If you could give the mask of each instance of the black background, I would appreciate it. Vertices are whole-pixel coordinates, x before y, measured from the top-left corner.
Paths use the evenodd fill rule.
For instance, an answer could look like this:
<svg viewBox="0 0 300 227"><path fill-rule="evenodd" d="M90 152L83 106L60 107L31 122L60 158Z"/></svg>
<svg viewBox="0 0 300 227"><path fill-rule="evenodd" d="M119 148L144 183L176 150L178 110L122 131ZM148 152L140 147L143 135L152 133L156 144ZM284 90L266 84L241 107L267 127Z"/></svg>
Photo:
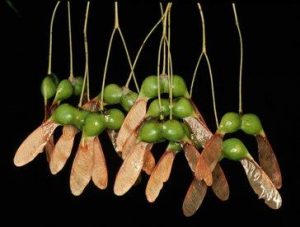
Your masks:
<svg viewBox="0 0 300 227"><path fill-rule="evenodd" d="M237 7L244 40L244 111L256 113L260 118L277 155L283 173L283 187L280 191L283 198L283 207L276 211L270 209L253 193L239 164L227 161L221 162L230 184L231 194L228 202L219 202L210 190L198 213L190 218L184 218L181 209L183 199L192 177L183 155L179 154L175 162L170 180L165 185L157 201L153 205L147 202L144 193L146 178L123 197L114 196L112 189L115 175L121 163L106 136L101 136L109 169L109 185L107 190L99 191L91 182L82 195L76 198L72 195L69 188L69 176L74 152L63 171L56 176L51 176L44 153L40 155L31 163L21 168L14 167L12 160L16 150L25 137L42 122L43 104L40 92L40 82L47 72L48 42L49 23L55 1L15 1L15 5L21 16L16 15L3 2L0 10L1 48L1 107L2 130L0 142L0 204L2 212L0 222L7 220L12 224L18 223L43 226L57 226L64 221L68 224L85 223L85 226L113 226L117 225L146 226L164 226L168 224L182 226L205 226L218 224L236 226L247 224L254 225L285 226L293 220L298 199L297 194L299 155L299 116L298 112L299 58L299 37L300 5L291 3L281 4L238 4ZM207 32L207 45L215 80L217 105L219 116L229 111L237 111L238 103L239 42L230 3L215 4L203 2L203 8L206 20ZM173 5L172 14L172 48L174 72L183 76L189 86L196 62L201 49L201 26L198 12L195 3L178 3ZM91 3L89 25L90 69L92 96L98 94L102 79L103 69L108 42L113 23L113 3L101 1ZM120 22L131 56L135 56L136 52L144 37L160 16L158 4L154 3L121 1L119 5ZM62 79L69 75L69 62L66 5L64 2L58 10L54 28L53 55L53 71ZM82 75L84 70L83 39L82 35L85 1L72 1L72 15L74 58L75 75ZM202 63L194 90L194 98L212 130L215 130L211 99L210 86L206 65ZM110 62L107 81L124 85L129 70L119 38L114 44ZM157 50L160 33L159 28L146 46L136 69L139 83L147 75L156 73ZM244 136L245 142L255 157L256 148L254 139ZM154 152L157 157L161 154L162 149L158 147Z"/></svg>

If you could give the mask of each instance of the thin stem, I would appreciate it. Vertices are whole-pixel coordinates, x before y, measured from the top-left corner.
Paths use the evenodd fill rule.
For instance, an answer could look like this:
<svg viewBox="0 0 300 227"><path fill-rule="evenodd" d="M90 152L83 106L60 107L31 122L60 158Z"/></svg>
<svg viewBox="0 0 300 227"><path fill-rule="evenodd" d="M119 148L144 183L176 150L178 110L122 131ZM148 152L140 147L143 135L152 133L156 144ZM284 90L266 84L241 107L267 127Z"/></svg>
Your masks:
<svg viewBox="0 0 300 227"><path fill-rule="evenodd" d="M173 111L173 67L172 63L171 46L171 10L170 8L168 15L168 31L166 43L167 45L168 55L167 64L168 68L169 86L169 91L170 109L170 119L172 119Z"/></svg>
<svg viewBox="0 0 300 227"><path fill-rule="evenodd" d="M200 14L202 26L202 51L198 59L193 75L193 77L190 90L190 97L192 97L193 86L197 73L200 63L204 56L205 59L207 64L210 78L211 88L212 96L213 108L216 126L218 127L219 122L218 120L216 104L215 93L213 77L213 75L209 58L207 54L206 43L206 37L205 24L205 20L201 5L200 3L197 3Z"/></svg>
<svg viewBox="0 0 300 227"><path fill-rule="evenodd" d="M52 14L50 26L49 43L49 47L48 64L48 75L52 73L52 42L53 30L53 26L54 20L56 13L58 7L60 3L60 2L59 0L56 4Z"/></svg>
<svg viewBox="0 0 300 227"><path fill-rule="evenodd" d="M72 80L74 79L73 68L73 53L72 42L72 38L71 21L71 16L70 7L70 3L68 0L67 4L68 12L68 27L69 39L69 43L70 59L70 72L69 79Z"/></svg>
<svg viewBox="0 0 300 227"><path fill-rule="evenodd" d="M232 3L233 10L235 19L235 23L238 31L240 47L240 58L239 75L239 113L241 114L243 112L242 105L242 79L243 61L243 41L241 32L239 24L239 22L236 10L235 3Z"/></svg>
<svg viewBox="0 0 300 227"><path fill-rule="evenodd" d="M87 30L88 19L90 2L88 1L86 6L86 10L84 24L84 28L83 32L84 36L84 40L85 56L85 69L83 85L81 92L80 100L78 106L81 107L82 105L85 88L87 88L87 97L88 101L90 100L89 91L89 68L88 47Z"/></svg>
<svg viewBox="0 0 300 227"><path fill-rule="evenodd" d="M159 20L152 28L150 31L146 36L141 45L138 51L134 61L133 64L132 68L134 69L136 65L142 50L143 50L144 46L152 34L155 30L160 24L163 20L166 15L165 13ZM133 71L131 71L125 86L128 87L130 81L133 74Z"/></svg>
<svg viewBox="0 0 300 227"><path fill-rule="evenodd" d="M163 42L163 62L162 73L160 74L165 75L166 73L166 44L167 43ZM160 9L162 17L164 13L163 10L163 6L161 2L160 3ZM164 31L165 29L165 23L163 23L163 29ZM162 32L164 33L166 31Z"/></svg>

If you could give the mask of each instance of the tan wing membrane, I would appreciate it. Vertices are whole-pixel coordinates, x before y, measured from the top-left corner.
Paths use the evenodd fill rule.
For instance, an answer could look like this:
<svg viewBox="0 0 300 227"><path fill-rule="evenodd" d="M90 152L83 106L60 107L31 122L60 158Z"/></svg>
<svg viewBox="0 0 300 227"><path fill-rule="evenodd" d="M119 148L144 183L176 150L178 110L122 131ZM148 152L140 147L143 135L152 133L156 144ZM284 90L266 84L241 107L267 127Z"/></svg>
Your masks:
<svg viewBox="0 0 300 227"><path fill-rule="evenodd" d="M117 174L114 186L114 193L119 196L120 196L126 193L135 183L143 167L145 158L145 154L148 149L148 146L152 146L150 144L143 142L138 142L134 148L134 150L124 161Z"/></svg>
<svg viewBox="0 0 300 227"><path fill-rule="evenodd" d="M52 155L54 151L55 144L54 143L54 137L55 136L51 135L49 140L46 144L45 147L45 151L47 159L48 162L50 163Z"/></svg>
<svg viewBox="0 0 300 227"><path fill-rule="evenodd" d="M60 125L50 120L47 120L27 137L20 146L17 151L14 157L14 164L17 166L21 166L25 165L33 160L39 153L43 152L43 150L45 146L50 139L54 131L54 130Z"/></svg>
<svg viewBox="0 0 300 227"><path fill-rule="evenodd" d="M279 193L274 185L267 175L256 162L252 159L245 158L240 161L244 169L250 184L255 193L259 196L259 199L264 199L265 203L271 208L274 209L278 209L281 207L282 203L282 199Z"/></svg>
<svg viewBox="0 0 300 227"><path fill-rule="evenodd" d="M225 201L228 200L230 192L229 186L225 175L220 165L218 164L217 164L214 169L212 173L213 179L212 189L214 193L221 201Z"/></svg>
<svg viewBox="0 0 300 227"><path fill-rule="evenodd" d="M275 154L273 150L271 145L268 140L265 136L257 135L256 138L258 145L259 159L259 163L262 168L270 178L273 183L276 187L277 189L281 188L282 184L282 178L280 168Z"/></svg>
<svg viewBox="0 0 300 227"><path fill-rule="evenodd" d="M167 150L162 156L157 164L154 169L148 181L146 188L146 196L148 201L150 202L154 202L158 196L163 186L164 182L166 182L169 178L175 156L175 152Z"/></svg>
<svg viewBox="0 0 300 227"><path fill-rule="evenodd" d="M77 196L81 194L91 179L92 174L93 170L94 156L94 137L89 137L85 138L82 138L80 142L79 147L74 160L73 162L70 179L70 187L72 194Z"/></svg>
<svg viewBox="0 0 300 227"><path fill-rule="evenodd" d="M188 144L187 144L183 146L183 148L186 159L187 160L190 167L193 172L195 173L196 169L197 162L200 156L200 154L196 148L195 150L192 146L188 146Z"/></svg>
<svg viewBox="0 0 300 227"><path fill-rule="evenodd" d="M117 144L116 150L121 152L126 141L142 122L146 116L147 100L143 98L141 98L136 101L128 113L119 131L116 141L116 146Z"/></svg>
<svg viewBox="0 0 300 227"><path fill-rule="evenodd" d="M67 125L63 127L62 134L61 136L55 145L54 150L52 154L51 159L49 164L50 170L52 174L57 174L65 165L71 153L73 146L75 135L77 134L78 130L74 127L70 125Z"/></svg>
<svg viewBox="0 0 300 227"><path fill-rule="evenodd" d="M122 150L120 151L122 155L122 158L125 159L126 159L127 156L131 153L132 153L134 148L136 144L138 139L137 140L137 136L136 132L133 132L129 137L124 145Z"/></svg>
<svg viewBox="0 0 300 227"><path fill-rule="evenodd" d="M95 137L94 142L94 162L92 175L92 179L94 183L97 187L101 189L105 189L107 187L108 181L108 175L106 163L105 158L100 141L98 137Z"/></svg>
<svg viewBox="0 0 300 227"><path fill-rule="evenodd" d="M195 164L194 166L195 161L197 162L195 175L198 180L204 180L207 185L210 186L212 185L212 174L210 169L206 162L201 155L196 155L196 153L198 153L197 149L191 144L187 144L185 145L184 146L184 150L186 154L187 159L192 170L194 169L195 171Z"/></svg>
<svg viewBox="0 0 300 227"><path fill-rule="evenodd" d="M188 190L184 199L183 205L182 210L183 208L183 212L186 217L189 217L195 214L196 211L198 210L202 203L205 197L207 191L207 187L204 181L198 181L195 177Z"/></svg>
<svg viewBox="0 0 300 227"><path fill-rule="evenodd" d="M148 146L148 149L145 154L145 158L143 168L143 170L147 173L145 174L150 175L154 169L155 167L155 163L156 165L155 159L151 151L152 146Z"/></svg>

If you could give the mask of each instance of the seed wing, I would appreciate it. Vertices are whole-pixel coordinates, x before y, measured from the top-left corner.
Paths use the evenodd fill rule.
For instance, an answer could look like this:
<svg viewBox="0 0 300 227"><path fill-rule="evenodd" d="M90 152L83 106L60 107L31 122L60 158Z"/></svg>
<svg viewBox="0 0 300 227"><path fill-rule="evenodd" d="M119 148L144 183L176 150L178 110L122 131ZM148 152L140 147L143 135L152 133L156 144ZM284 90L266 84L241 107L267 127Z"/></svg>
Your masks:
<svg viewBox="0 0 300 227"><path fill-rule="evenodd" d="M225 175L220 165L221 164L217 164L214 169L212 173L213 179L212 189L214 193L221 201L225 201L228 200L230 192L229 186Z"/></svg>
<svg viewBox="0 0 300 227"><path fill-rule="evenodd" d="M259 196L259 199L264 199L265 203L271 208L274 209L278 209L281 207L282 203L282 199L279 193L274 185L270 179L267 175L262 169L253 159L245 158L240 161L244 169L250 184L255 193Z"/></svg>
<svg viewBox="0 0 300 227"><path fill-rule="evenodd" d="M50 170L52 174L56 174L65 166L66 162L70 155L72 150L75 136L77 134L78 130L74 127L70 125L67 125L63 127L62 134L61 136L55 145L54 150L52 154L51 159L49 164Z"/></svg>
<svg viewBox="0 0 300 227"><path fill-rule="evenodd" d="M14 157L14 164L17 166L21 166L25 165L33 160L39 153L43 152L43 149L47 143L50 139L52 134L53 134L55 129L60 125L50 120L47 120L29 135L22 143L18 149Z"/></svg>
<svg viewBox="0 0 300 227"><path fill-rule="evenodd" d="M148 149L145 154L145 158L144 162L143 169L146 173L146 174L150 175L155 167L156 161L155 163L155 159L151 151L152 145L147 147L149 148Z"/></svg>
<svg viewBox="0 0 300 227"><path fill-rule="evenodd" d="M169 178L175 156L175 152L171 150L166 150L155 167L148 181L146 188L146 196L148 201L150 202L154 202L158 196L163 186L164 182L166 182Z"/></svg>
<svg viewBox="0 0 300 227"><path fill-rule="evenodd" d="M280 168L275 154L273 150L271 145L268 140L266 136L257 135L256 138L258 145L259 159L259 163L262 168L265 172L270 178L273 183L276 187L277 189L281 188L282 184L282 178Z"/></svg>

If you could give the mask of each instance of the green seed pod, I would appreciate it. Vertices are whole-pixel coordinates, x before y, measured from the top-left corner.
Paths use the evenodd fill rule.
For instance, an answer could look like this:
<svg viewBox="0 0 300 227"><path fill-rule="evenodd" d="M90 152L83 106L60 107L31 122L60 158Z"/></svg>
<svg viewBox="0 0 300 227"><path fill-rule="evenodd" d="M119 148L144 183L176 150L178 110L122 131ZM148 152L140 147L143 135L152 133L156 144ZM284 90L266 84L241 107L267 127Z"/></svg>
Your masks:
<svg viewBox="0 0 300 227"><path fill-rule="evenodd" d="M69 104L65 103L57 107L53 113L51 117L56 123L63 125L72 125L74 121L74 118L76 114L77 109Z"/></svg>
<svg viewBox="0 0 300 227"><path fill-rule="evenodd" d="M75 113L74 121L72 123L74 126L81 130L82 130L83 127L85 122L85 119L89 113L89 112L85 110L81 110L77 109Z"/></svg>
<svg viewBox="0 0 300 227"><path fill-rule="evenodd" d="M167 75L161 75L160 78L160 87L161 93L169 93L169 79Z"/></svg>
<svg viewBox="0 0 300 227"><path fill-rule="evenodd" d="M162 127L163 129L163 137L168 140L177 142L181 140L185 137L185 130L180 122L176 120L168 120L164 122Z"/></svg>
<svg viewBox="0 0 300 227"><path fill-rule="evenodd" d="M252 135L257 135L262 132L263 129L262 126L261 122L257 115L253 114L244 114L243 116L242 114L242 118L241 129L246 133Z"/></svg>
<svg viewBox="0 0 300 227"><path fill-rule="evenodd" d="M45 101L53 97L55 97L54 96L56 92L56 88L57 86L55 78L57 78L54 74L52 75L53 74L46 76L43 80L41 84L41 92L43 96Z"/></svg>
<svg viewBox="0 0 300 227"><path fill-rule="evenodd" d="M176 153L180 152L182 149L181 144L177 142L169 142L168 147L167 149L171 150Z"/></svg>
<svg viewBox="0 0 300 227"><path fill-rule="evenodd" d="M244 144L239 139L235 138L232 138L225 140L222 145L222 150L224 157L231 160L238 161L243 158L247 157L248 153L248 151Z"/></svg>
<svg viewBox="0 0 300 227"><path fill-rule="evenodd" d="M105 118L103 114L94 113L90 113L86 116L85 121L83 128L84 135L89 136L87 137L97 136L103 132L105 128Z"/></svg>
<svg viewBox="0 0 300 227"><path fill-rule="evenodd" d="M108 84L104 89L104 102L108 104L116 104L120 103L120 102L122 95L123 92L121 87L119 85L115 84Z"/></svg>
<svg viewBox="0 0 300 227"><path fill-rule="evenodd" d="M121 105L124 109L124 110L128 112L131 108L135 102L138 97L138 94L136 92L130 91L129 92L125 94L121 97L121 102L120 100Z"/></svg>
<svg viewBox="0 0 300 227"><path fill-rule="evenodd" d="M76 96L80 96L83 88L84 78L80 76L76 77L75 76L73 83L72 81L74 91L74 95Z"/></svg>
<svg viewBox="0 0 300 227"><path fill-rule="evenodd" d="M156 99L151 102L147 111L147 116L152 117L158 117L162 114L164 117L168 116L170 112L169 105L170 104L168 99L163 99L162 97L161 102L161 109L159 105L159 101L160 100Z"/></svg>
<svg viewBox="0 0 300 227"><path fill-rule="evenodd" d="M119 130L123 122L125 117L122 111L118 110L120 109L113 108L113 109L108 110L106 114L105 115L105 124L107 128L114 130Z"/></svg>
<svg viewBox="0 0 300 227"><path fill-rule="evenodd" d="M232 112L228 112L222 117L218 130L223 133L231 133L235 132L240 129L241 125L241 118L239 114L237 113Z"/></svg>
<svg viewBox="0 0 300 227"><path fill-rule="evenodd" d="M177 117L182 119L183 118L191 116L193 113L193 107L190 101L187 99L183 97L180 98L174 102L173 107L173 114Z"/></svg>
<svg viewBox="0 0 300 227"><path fill-rule="evenodd" d="M61 101L67 99L71 97L73 93L73 88L72 83L67 79L65 79L61 81L57 87L56 94L54 99L54 103L55 102Z"/></svg>
<svg viewBox="0 0 300 227"><path fill-rule="evenodd" d="M186 84L183 78L177 75L174 75L173 77L172 96L177 97L182 97L180 96L188 97L189 95L188 96L188 91L186 85Z"/></svg>
<svg viewBox="0 0 300 227"><path fill-rule="evenodd" d="M158 85L157 76L152 75L145 78L143 82L141 87L141 91L140 93L144 96L148 98L153 98L157 97L158 93Z"/></svg>
<svg viewBox="0 0 300 227"><path fill-rule="evenodd" d="M162 132L161 125L156 121L148 121L144 123L143 124L139 131L139 139L142 141L150 143L156 143L162 140Z"/></svg>

